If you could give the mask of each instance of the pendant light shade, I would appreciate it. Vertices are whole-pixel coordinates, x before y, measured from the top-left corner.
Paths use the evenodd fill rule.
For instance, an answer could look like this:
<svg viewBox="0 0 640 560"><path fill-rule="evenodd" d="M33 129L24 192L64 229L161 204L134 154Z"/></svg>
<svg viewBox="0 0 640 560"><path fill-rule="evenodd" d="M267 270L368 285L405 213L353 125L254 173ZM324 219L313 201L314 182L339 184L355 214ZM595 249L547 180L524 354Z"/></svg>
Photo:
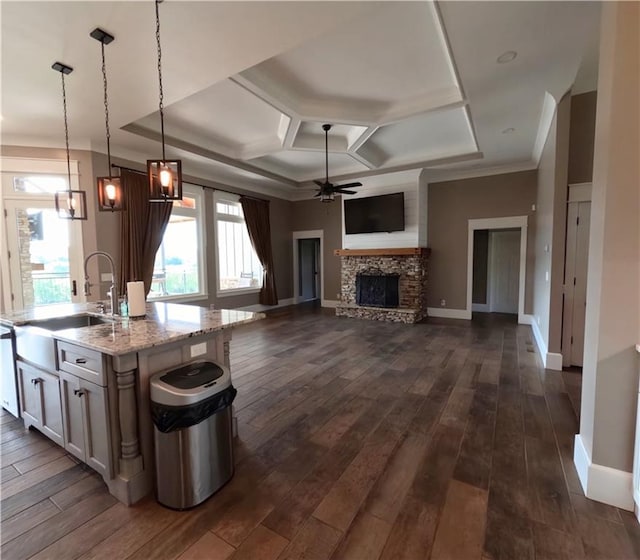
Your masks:
<svg viewBox="0 0 640 560"><path fill-rule="evenodd" d="M120 177L114 177L110 175L105 177L97 177L97 184L98 207L100 211L120 211L124 209L124 199L122 189L122 185ZM112 173L112 168L110 156L110 138L108 96L107 78L104 47L109 44L114 40L114 36L99 28L95 28L89 35L101 43L102 68L104 96L105 120L108 166L108 172Z"/></svg>
<svg viewBox="0 0 640 560"><path fill-rule="evenodd" d="M87 214L86 193L81 190L72 190L71 184L70 157L67 114L65 75L70 74L73 70L72 68L59 62L55 62L51 67L61 75L63 106L66 152L68 189L64 191L60 191L56 192L54 197L55 203L55 208L59 218L63 219L80 220L87 220Z"/></svg>
<svg viewBox="0 0 640 560"><path fill-rule="evenodd" d="M149 181L149 201L154 202L170 202L174 200L182 200L182 168L180 160L167 160L165 153L164 116L162 75L159 6L162 0L155 0L156 34L158 61L159 93L159 108L161 129L162 159L152 160L147 160L147 173Z"/></svg>

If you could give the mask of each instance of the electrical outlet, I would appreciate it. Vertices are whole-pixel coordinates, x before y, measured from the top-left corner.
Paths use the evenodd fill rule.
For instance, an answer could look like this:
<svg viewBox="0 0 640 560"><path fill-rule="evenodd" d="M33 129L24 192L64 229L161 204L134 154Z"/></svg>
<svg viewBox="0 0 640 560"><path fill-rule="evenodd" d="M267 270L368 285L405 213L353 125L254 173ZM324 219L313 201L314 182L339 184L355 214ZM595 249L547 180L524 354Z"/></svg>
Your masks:
<svg viewBox="0 0 640 560"><path fill-rule="evenodd" d="M446 307L446 301L445 299L441 299L440 302L440 306L442 307Z"/></svg>
<svg viewBox="0 0 640 560"><path fill-rule="evenodd" d="M341 294L339 293L336 294L336 299L339 300L340 300L341 296Z"/></svg>

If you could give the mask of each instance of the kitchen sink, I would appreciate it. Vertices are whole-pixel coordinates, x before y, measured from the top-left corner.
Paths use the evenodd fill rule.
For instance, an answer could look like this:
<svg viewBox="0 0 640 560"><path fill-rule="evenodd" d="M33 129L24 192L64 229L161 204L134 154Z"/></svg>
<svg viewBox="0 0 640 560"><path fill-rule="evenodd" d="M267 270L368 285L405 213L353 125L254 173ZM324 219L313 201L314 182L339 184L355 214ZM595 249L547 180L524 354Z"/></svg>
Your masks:
<svg viewBox="0 0 640 560"><path fill-rule="evenodd" d="M112 324L116 320L112 317L83 314L80 315L31 320L27 324L14 327L16 342L16 354L17 358L27 361L49 371L56 371L56 348L53 333L60 330L85 327L103 324Z"/></svg>
<svg viewBox="0 0 640 560"><path fill-rule="evenodd" d="M59 317L47 319L29 321L28 326L36 327L50 331L57 331L72 328L77 328L103 324L110 324L114 322L113 318L106 316L98 316L86 314L73 316Z"/></svg>

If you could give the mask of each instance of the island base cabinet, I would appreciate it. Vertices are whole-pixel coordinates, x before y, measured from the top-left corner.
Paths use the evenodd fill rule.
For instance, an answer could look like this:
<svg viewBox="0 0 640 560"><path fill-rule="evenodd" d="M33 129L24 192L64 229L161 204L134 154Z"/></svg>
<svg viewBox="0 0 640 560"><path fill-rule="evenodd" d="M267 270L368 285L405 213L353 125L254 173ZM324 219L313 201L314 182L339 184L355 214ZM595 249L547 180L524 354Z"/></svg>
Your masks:
<svg viewBox="0 0 640 560"><path fill-rule="evenodd" d="M107 420L107 389L98 385L64 372L59 372L64 426L64 448L104 476L111 477L112 473L110 454L110 441Z"/></svg>
<svg viewBox="0 0 640 560"><path fill-rule="evenodd" d="M18 376L22 415L27 428L33 426L59 445L64 445L62 412L61 405L59 377L17 360L16 365Z"/></svg>

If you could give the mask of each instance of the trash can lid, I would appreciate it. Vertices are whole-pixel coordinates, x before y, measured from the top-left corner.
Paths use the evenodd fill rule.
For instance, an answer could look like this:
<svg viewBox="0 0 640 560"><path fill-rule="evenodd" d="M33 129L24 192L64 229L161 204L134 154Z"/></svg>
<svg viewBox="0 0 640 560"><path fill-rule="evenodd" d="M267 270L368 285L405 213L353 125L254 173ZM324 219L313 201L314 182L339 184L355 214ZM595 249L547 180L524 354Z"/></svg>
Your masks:
<svg viewBox="0 0 640 560"><path fill-rule="evenodd" d="M168 371L164 371L154 375L150 381L150 397L153 402L169 406L186 406L200 402L226 389L231 385L230 370L223 365L212 362L192 362Z"/></svg>
<svg viewBox="0 0 640 560"><path fill-rule="evenodd" d="M210 362L195 362L171 371L161 376L159 379L168 385L181 389L192 389L203 386L223 376L223 369L217 364Z"/></svg>

